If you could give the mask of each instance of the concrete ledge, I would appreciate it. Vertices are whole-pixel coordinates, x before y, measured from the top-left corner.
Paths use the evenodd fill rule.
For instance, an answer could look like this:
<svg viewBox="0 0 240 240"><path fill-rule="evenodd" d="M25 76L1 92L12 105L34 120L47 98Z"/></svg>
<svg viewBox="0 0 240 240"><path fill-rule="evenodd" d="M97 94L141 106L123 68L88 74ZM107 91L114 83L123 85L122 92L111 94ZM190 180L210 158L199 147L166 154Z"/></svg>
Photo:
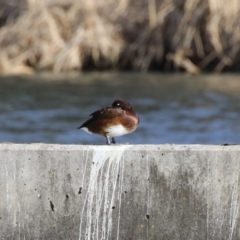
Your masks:
<svg viewBox="0 0 240 240"><path fill-rule="evenodd" d="M0 239L64 239L141 240L151 239L155 240L224 239L240 239L239 197L240 191L239 177L240 173L240 146L160 145L134 145L98 146L33 144L26 145L10 144L0 144L0 235Z"/></svg>

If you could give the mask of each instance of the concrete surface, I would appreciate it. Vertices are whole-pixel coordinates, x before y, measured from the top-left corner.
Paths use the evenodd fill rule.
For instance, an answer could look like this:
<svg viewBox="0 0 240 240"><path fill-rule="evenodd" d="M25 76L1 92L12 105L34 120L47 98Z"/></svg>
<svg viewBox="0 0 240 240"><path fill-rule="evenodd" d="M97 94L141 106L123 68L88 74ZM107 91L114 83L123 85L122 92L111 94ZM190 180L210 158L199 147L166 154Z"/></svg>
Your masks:
<svg viewBox="0 0 240 240"><path fill-rule="evenodd" d="M132 240L161 239L165 240L216 239L240 239L239 197L240 191L239 177L240 171L240 146L160 145L135 145L99 146L67 145L32 144L19 145L18 144L0 144L0 239L67 239Z"/></svg>

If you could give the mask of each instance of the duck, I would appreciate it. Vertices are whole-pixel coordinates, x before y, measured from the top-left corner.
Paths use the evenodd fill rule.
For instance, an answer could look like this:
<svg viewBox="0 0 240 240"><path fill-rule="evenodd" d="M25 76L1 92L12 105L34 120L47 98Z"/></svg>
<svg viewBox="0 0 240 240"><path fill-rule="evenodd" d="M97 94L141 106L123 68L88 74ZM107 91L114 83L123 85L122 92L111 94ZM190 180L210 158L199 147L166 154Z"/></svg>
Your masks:
<svg viewBox="0 0 240 240"><path fill-rule="evenodd" d="M140 118L138 116L134 111L132 107L125 99L119 98L113 102L111 107L106 107L96 111L90 114L91 118L86 121L78 128L88 133L93 134L97 134L102 136L106 138L106 144L110 145L116 143L115 138L121 136L134 132L137 128L140 122Z"/></svg>

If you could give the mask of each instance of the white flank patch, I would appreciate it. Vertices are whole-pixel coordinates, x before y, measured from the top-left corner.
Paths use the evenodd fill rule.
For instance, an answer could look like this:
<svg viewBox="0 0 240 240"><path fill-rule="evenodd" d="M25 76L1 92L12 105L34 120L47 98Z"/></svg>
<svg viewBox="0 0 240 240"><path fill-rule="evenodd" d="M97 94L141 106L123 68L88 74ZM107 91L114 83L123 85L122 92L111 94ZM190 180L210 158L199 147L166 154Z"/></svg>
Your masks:
<svg viewBox="0 0 240 240"><path fill-rule="evenodd" d="M89 131L88 128L84 127L83 128L79 128L82 130L88 133L92 134L93 133Z"/></svg>
<svg viewBox="0 0 240 240"><path fill-rule="evenodd" d="M108 133L107 135L110 137L115 137L124 135L133 132L131 131L130 131L125 128L121 125L120 124L118 125L112 126L107 129L106 130L107 134Z"/></svg>

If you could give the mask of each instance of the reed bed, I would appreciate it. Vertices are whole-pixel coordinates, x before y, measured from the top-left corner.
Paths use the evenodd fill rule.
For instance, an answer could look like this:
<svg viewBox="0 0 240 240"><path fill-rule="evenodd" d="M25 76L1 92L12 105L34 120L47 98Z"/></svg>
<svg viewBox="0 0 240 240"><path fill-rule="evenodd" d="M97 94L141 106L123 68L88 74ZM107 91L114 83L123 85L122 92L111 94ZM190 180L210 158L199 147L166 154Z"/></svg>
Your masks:
<svg viewBox="0 0 240 240"><path fill-rule="evenodd" d="M16 0L16 4L0 3L1 8L0 13L0 73L31 73L38 71L52 71L56 72L71 71L79 71L93 69L101 69L156 70L182 70L192 73L199 73L203 71L211 71L220 72L224 70L238 70L240 59L240 4L239 0L231 0L227 2L223 0L99 0L41 0L29 0L20 2Z"/></svg>

